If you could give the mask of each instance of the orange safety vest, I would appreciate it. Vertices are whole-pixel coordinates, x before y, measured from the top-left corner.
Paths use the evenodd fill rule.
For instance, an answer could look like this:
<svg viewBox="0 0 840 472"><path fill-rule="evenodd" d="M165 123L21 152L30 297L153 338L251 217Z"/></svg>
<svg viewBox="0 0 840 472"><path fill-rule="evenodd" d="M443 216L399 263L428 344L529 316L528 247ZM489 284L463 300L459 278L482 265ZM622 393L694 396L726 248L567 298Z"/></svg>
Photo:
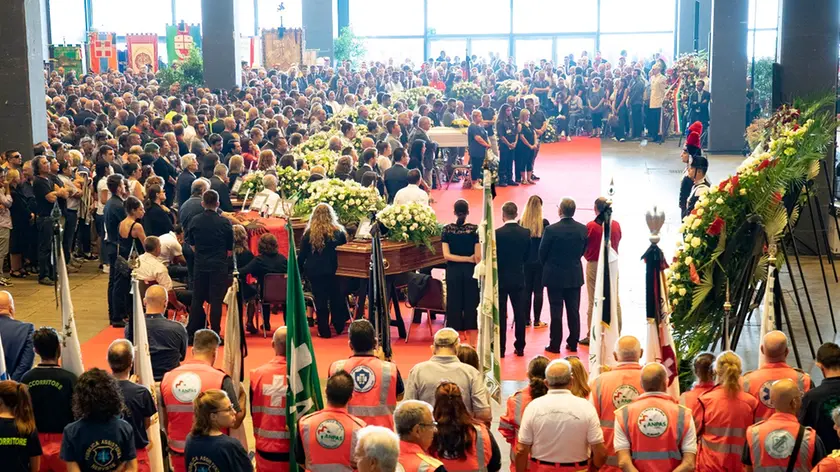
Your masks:
<svg viewBox="0 0 840 472"><path fill-rule="evenodd" d="M257 451L272 453L288 453L290 446L290 437L287 427L286 418L287 366L285 357L277 356L266 364L251 371L250 376L251 408L256 446Z"/></svg>
<svg viewBox="0 0 840 472"><path fill-rule="evenodd" d="M401 440L399 448L400 453L398 462L403 468L405 472L433 472L444 464L442 462L428 455L419 445Z"/></svg>
<svg viewBox="0 0 840 472"><path fill-rule="evenodd" d="M350 374L354 382L354 392L347 408L349 413L362 419L369 425L375 425L393 429L394 425L393 415L397 402L397 364L381 360L373 356L354 356L348 359L336 361L329 367L329 376L343 369Z"/></svg>
<svg viewBox="0 0 840 472"><path fill-rule="evenodd" d="M485 425L473 424L475 430L474 439L474 446L472 450L466 451L466 458L461 460L453 460L442 458L438 458L442 463L448 472L486 472L487 468L492 456L492 446L490 441L489 432Z"/></svg>
<svg viewBox="0 0 840 472"><path fill-rule="evenodd" d="M313 472L352 472L351 462L357 443L359 430L367 425L364 421L348 413L345 408L338 408L328 407L323 410L307 415L299 420L299 431L306 457L306 470Z"/></svg>
<svg viewBox="0 0 840 472"><path fill-rule="evenodd" d="M679 403L693 411L695 411L698 407L698 402L697 400L699 396L715 387L714 382L709 382L707 383L700 383L694 384L693 388L685 392L680 396Z"/></svg>
<svg viewBox="0 0 840 472"><path fill-rule="evenodd" d="M167 431L168 445L174 451L183 454L187 436L192 428L194 413L193 401L198 394L213 389L221 389L226 374L205 362L196 360L189 360L183 362L180 366L166 373L161 383L161 394L163 398L168 422Z"/></svg>
<svg viewBox="0 0 840 472"><path fill-rule="evenodd" d="M840 450L835 450L816 465L812 472L840 472Z"/></svg>
<svg viewBox="0 0 840 472"><path fill-rule="evenodd" d="M785 413L775 412L766 420L758 422L747 429L747 441L750 451L754 472L766 472L784 470L788 465L800 426L796 416ZM813 466L812 462L817 436L813 429L805 426L802 442L794 468L795 472L809 472Z"/></svg>
<svg viewBox="0 0 840 472"><path fill-rule="evenodd" d="M604 443L607 450L607 458L606 463L600 470L604 472L620 472L617 458L613 446L615 411L636 399L643 391L641 384L641 366L637 363L624 363L615 367L610 371L600 374L590 386L592 392L590 397L596 409L604 435Z"/></svg>
<svg viewBox="0 0 840 472"><path fill-rule="evenodd" d="M803 394L810 390L812 382L810 376L802 371L791 367L783 362L777 363L769 363L756 370L748 372L742 376L742 389L757 399L759 403L753 423L768 419L775 410L770 399L770 390L774 382L783 379L789 379L797 383L800 390Z"/></svg>
<svg viewBox="0 0 840 472"><path fill-rule="evenodd" d="M757 400L745 392L739 392L732 398L720 385L698 397L698 407L693 412L697 434L698 453L696 460L696 468L697 472L743 471L744 467L741 461L745 441L746 428L752 424Z"/></svg>
<svg viewBox="0 0 840 472"><path fill-rule="evenodd" d="M690 409L678 404L668 393L655 393L642 396L631 403L621 408L615 412L616 419L629 443L633 465L641 472L671 472L682 463L682 442L689 429Z"/></svg>
<svg viewBox="0 0 840 472"><path fill-rule="evenodd" d="M510 468L511 472L515 472L515 452L518 441L518 431L521 424L521 419L526 407L533 399L530 392L530 387L526 387L512 394L507 400L507 409L505 414L499 419L499 432L511 446L510 451Z"/></svg>

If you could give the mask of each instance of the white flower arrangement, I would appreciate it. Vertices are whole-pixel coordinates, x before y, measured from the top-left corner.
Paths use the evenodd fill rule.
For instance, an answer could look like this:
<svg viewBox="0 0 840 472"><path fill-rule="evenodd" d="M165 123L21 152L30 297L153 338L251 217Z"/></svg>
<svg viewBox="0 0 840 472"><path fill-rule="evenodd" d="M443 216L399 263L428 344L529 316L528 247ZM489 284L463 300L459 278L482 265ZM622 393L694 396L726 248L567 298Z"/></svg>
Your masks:
<svg viewBox="0 0 840 472"><path fill-rule="evenodd" d="M307 183L310 176L310 172L304 169L298 170L293 167L276 167L276 174L278 182L277 188L278 193L288 198L300 192L304 184Z"/></svg>
<svg viewBox="0 0 840 472"><path fill-rule="evenodd" d="M455 98L464 102L471 101L476 102L480 100L483 92L477 84L470 82L461 82L456 84L452 88L451 95Z"/></svg>
<svg viewBox="0 0 840 472"><path fill-rule="evenodd" d="M502 102L506 101L509 96L519 97L525 90L524 84L517 80L511 79L500 82L497 86L496 93L497 100Z"/></svg>
<svg viewBox="0 0 840 472"><path fill-rule="evenodd" d="M244 176L240 187L239 188L239 195L244 195L248 194L253 195L265 189L263 183L264 171L256 171Z"/></svg>
<svg viewBox="0 0 840 472"><path fill-rule="evenodd" d="M303 213L311 213L312 209L320 203L326 203L331 205L342 224L356 224L362 219L366 217L373 211L381 210L386 204L375 188L365 187L354 181L345 181L337 179L326 179L305 184L301 186L304 193L309 195L301 203L301 209Z"/></svg>
<svg viewBox="0 0 840 472"><path fill-rule="evenodd" d="M432 251L431 237L440 235L442 228L433 209L427 205L416 203L409 203L400 205L389 205L377 214L377 220L388 229L387 238L394 241L403 242L411 242L416 246L423 245Z"/></svg>
<svg viewBox="0 0 840 472"><path fill-rule="evenodd" d="M442 93L438 90L431 87L424 86L422 87L417 87L402 91L397 91L392 94L392 98L394 102L402 100L405 101L406 105L411 109L417 108L418 98L422 97L425 99L429 94L433 95L435 99L439 99L442 97Z"/></svg>

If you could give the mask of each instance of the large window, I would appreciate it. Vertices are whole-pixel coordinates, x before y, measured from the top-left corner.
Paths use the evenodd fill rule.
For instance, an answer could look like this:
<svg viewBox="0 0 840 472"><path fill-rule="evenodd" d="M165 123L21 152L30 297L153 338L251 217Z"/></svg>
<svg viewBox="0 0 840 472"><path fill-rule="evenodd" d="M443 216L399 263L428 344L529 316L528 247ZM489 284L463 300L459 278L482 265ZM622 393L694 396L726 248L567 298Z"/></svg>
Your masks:
<svg viewBox="0 0 840 472"><path fill-rule="evenodd" d="M466 58L467 47L467 43L466 39L444 39L442 40L430 40L429 50L429 54L434 57L438 57L441 51L445 51L446 55L454 60L455 56L463 60Z"/></svg>
<svg viewBox="0 0 840 472"><path fill-rule="evenodd" d="M600 32L656 32L673 31L675 27L675 12L676 4L675 0L600 0Z"/></svg>
<svg viewBox="0 0 840 472"><path fill-rule="evenodd" d="M586 51L589 57L594 57L595 43L595 37L558 37L556 41L557 64L562 64L565 56L572 55L576 58L581 57L582 52Z"/></svg>
<svg viewBox="0 0 840 472"><path fill-rule="evenodd" d="M80 44L85 42L85 21L84 0L54 0L49 3L49 12L51 19L51 39L53 44Z"/></svg>
<svg viewBox="0 0 840 472"><path fill-rule="evenodd" d="M271 29L280 27L282 18L282 26L289 28L300 28L302 25L302 0L258 0L259 25L260 29ZM278 11L278 9L281 4L284 6L284 11Z"/></svg>
<svg viewBox="0 0 840 472"><path fill-rule="evenodd" d="M542 59L552 60L553 39L517 39L515 42L515 53L516 63L519 67L523 67L526 63L531 61L538 62Z"/></svg>
<svg viewBox="0 0 840 472"><path fill-rule="evenodd" d="M237 25L238 33L242 36L255 36L255 17L254 4L253 0L237 0L236 4L237 12Z"/></svg>
<svg viewBox="0 0 840 472"><path fill-rule="evenodd" d="M571 32L595 32L597 28L597 0L514 0L513 7L513 32L517 34Z"/></svg>
<svg viewBox="0 0 840 472"><path fill-rule="evenodd" d="M397 2L390 0L350 0L349 11L349 20L355 34L361 36L408 36L424 34L424 5L423 0L401 0Z"/></svg>
<svg viewBox="0 0 840 472"><path fill-rule="evenodd" d="M125 0L91 0L93 19L93 28L102 32L114 32L121 36L127 33L155 33L159 35L165 35L165 26L171 22L171 10L172 4L171 0L144 0L142 6L138 6L137 2Z"/></svg>
<svg viewBox="0 0 840 472"><path fill-rule="evenodd" d="M777 33L775 29L772 30L751 30L748 35L747 42L747 56L750 60L753 56L757 59L767 57L775 60L776 56L776 49Z"/></svg>
<svg viewBox="0 0 840 472"><path fill-rule="evenodd" d="M423 38L399 39L377 38L369 38L364 41L367 49L365 59L371 61L381 61L393 58L395 64L403 64L407 58L416 65L423 61Z"/></svg>
<svg viewBox="0 0 840 472"><path fill-rule="evenodd" d="M507 33L510 29L510 0L428 0L428 28L438 35L447 34L465 35L474 34L490 34Z"/></svg>
<svg viewBox="0 0 840 472"><path fill-rule="evenodd" d="M178 0L175 2L175 17L176 23L184 22L187 24L202 24L202 0Z"/></svg>
<svg viewBox="0 0 840 472"><path fill-rule="evenodd" d="M750 29L776 29L778 24L779 10L779 0L750 0L749 5L749 10L748 23Z"/></svg>
<svg viewBox="0 0 840 472"><path fill-rule="evenodd" d="M628 51L628 59L635 61L641 59L650 58L654 54L662 54L667 58L673 57L674 52L673 33L662 33L658 34L601 34L600 49L603 57L610 61L616 61L622 50Z"/></svg>
<svg viewBox="0 0 840 472"><path fill-rule="evenodd" d="M490 52L506 61L509 56L509 39L472 39L471 44L471 54L483 58L489 58Z"/></svg>

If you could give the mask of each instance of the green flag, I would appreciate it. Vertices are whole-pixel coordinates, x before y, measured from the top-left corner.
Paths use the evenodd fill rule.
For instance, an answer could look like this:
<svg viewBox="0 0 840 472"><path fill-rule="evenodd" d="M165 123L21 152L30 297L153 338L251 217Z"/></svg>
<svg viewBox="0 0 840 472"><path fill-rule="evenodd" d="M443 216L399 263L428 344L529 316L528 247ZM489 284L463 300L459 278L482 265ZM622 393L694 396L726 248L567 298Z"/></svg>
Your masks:
<svg viewBox="0 0 840 472"><path fill-rule="evenodd" d="M299 419L308 414L323 409L323 402L314 351L305 312L304 295L296 255L293 229L289 221L287 228L289 239L289 249L287 283L286 318L287 334L286 350L288 386L286 396L286 422L291 446L289 452L289 471L298 471L298 466L295 456Z"/></svg>
<svg viewBox="0 0 840 472"><path fill-rule="evenodd" d="M498 273L496 240L493 219L493 200L491 188L491 171L484 168L484 212L479 234L481 245L482 259L478 269L480 290L480 296L477 351L479 358L480 370L483 376L487 390L491 396L497 403L501 403L500 346L500 323Z"/></svg>

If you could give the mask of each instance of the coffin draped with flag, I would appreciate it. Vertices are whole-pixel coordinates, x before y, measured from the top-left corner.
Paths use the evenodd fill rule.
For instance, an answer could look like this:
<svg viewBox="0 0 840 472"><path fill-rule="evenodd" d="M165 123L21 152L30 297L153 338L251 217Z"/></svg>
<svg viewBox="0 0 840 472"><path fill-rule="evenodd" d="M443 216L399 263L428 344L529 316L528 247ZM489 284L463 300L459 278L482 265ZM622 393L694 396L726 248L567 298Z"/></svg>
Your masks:
<svg viewBox="0 0 840 472"><path fill-rule="evenodd" d="M498 271L495 230L493 223L493 201L490 183L492 181L491 170L484 168L484 180L486 184L484 190L484 197L483 218L479 230L479 236L482 254L482 261L476 265L475 276L479 280L480 290L480 296L478 328L478 342L477 351L479 359L479 365L488 393L497 403L501 403L500 340L500 327Z"/></svg>

